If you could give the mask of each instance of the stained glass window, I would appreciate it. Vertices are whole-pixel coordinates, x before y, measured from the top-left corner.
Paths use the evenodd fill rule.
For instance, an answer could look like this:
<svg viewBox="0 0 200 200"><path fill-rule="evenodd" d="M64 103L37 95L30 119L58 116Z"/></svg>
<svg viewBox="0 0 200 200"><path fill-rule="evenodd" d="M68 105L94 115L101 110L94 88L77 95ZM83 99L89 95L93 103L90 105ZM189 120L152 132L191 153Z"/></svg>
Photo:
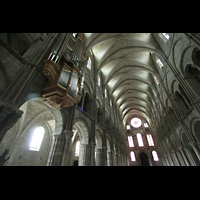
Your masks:
<svg viewBox="0 0 200 200"><path fill-rule="evenodd" d="M133 138L132 136L128 136L129 147L134 147Z"/></svg>
<svg viewBox="0 0 200 200"><path fill-rule="evenodd" d="M131 121L131 125L135 128L139 128L142 124L142 121L138 118L133 118Z"/></svg>
<svg viewBox="0 0 200 200"><path fill-rule="evenodd" d="M39 151L43 138L45 132L44 128L40 126L41 127L37 127L34 131L34 132L30 145L29 150L35 151Z"/></svg>
<svg viewBox="0 0 200 200"><path fill-rule="evenodd" d="M139 147L143 147L144 146L141 134L139 133L137 133L137 138Z"/></svg>
<svg viewBox="0 0 200 200"><path fill-rule="evenodd" d="M135 154L132 150L130 153L131 159L131 161L136 161Z"/></svg>
<svg viewBox="0 0 200 200"><path fill-rule="evenodd" d="M166 33L161 33L166 40L169 40L169 35Z"/></svg>
<svg viewBox="0 0 200 200"><path fill-rule="evenodd" d="M148 128L146 127L148 127L148 123L144 123L144 127Z"/></svg>
<svg viewBox="0 0 200 200"><path fill-rule="evenodd" d="M75 156L79 156L79 151L80 145L80 141L77 141L76 143L75 152Z"/></svg>
<svg viewBox="0 0 200 200"><path fill-rule="evenodd" d="M153 149L152 153L154 161L159 161L159 159L156 151L154 150Z"/></svg>
<svg viewBox="0 0 200 200"><path fill-rule="evenodd" d="M147 134L147 138L149 146L154 146L154 142L151 134Z"/></svg>

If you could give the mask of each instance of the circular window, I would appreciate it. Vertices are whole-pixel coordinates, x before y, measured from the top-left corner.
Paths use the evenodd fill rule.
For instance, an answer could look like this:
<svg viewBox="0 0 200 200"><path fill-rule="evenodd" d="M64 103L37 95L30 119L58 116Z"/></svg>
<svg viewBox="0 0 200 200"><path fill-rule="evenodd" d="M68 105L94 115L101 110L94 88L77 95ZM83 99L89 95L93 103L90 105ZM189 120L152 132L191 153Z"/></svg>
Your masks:
<svg viewBox="0 0 200 200"><path fill-rule="evenodd" d="M142 125L142 121L138 118L133 118L131 121L131 125L135 128L137 128L141 126Z"/></svg>

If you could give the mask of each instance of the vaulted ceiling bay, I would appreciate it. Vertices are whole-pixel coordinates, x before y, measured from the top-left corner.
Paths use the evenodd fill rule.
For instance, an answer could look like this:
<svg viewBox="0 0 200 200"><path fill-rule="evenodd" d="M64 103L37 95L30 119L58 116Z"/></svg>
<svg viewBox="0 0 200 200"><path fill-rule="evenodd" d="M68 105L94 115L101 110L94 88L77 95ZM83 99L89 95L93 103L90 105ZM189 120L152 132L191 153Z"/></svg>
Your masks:
<svg viewBox="0 0 200 200"><path fill-rule="evenodd" d="M142 117L146 119L148 123L152 123L151 119L152 115L152 111L155 104L156 95L158 92L156 87L156 83L154 79L154 74L159 80L160 77L156 67L153 62L151 54L154 53L162 57L162 52L153 37L152 33L84 33L84 36L86 44L86 50L92 50L95 60L95 66L98 74L102 73L103 89L107 88L108 95L111 95L113 103L115 104L123 120L123 124L126 125L135 116Z"/></svg>

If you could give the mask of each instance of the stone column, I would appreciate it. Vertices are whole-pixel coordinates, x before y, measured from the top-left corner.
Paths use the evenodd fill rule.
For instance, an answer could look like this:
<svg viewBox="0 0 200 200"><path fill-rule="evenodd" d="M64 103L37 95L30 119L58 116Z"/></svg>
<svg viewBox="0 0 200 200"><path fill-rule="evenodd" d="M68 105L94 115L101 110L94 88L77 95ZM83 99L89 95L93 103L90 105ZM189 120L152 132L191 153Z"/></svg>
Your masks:
<svg viewBox="0 0 200 200"><path fill-rule="evenodd" d="M115 154L115 166L119 166L119 153L117 151Z"/></svg>
<svg viewBox="0 0 200 200"><path fill-rule="evenodd" d="M122 156L123 155L119 154L118 159L118 165L121 166L122 166Z"/></svg>
<svg viewBox="0 0 200 200"><path fill-rule="evenodd" d="M64 147L65 145L65 135L64 131L62 131L64 132L59 135L55 135L54 138L54 143L52 144L54 149L52 151L51 155L48 155L51 157L49 161L49 165L54 166L60 166L62 161Z"/></svg>
<svg viewBox="0 0 200 200"><path fill-rule="evenodd" d="M179 147L180 152L186 165L186 166L190 166L190 164L187 158L183 149L183 147Z"/></svg>
<svg viewBox="0 0 200 200"><path fill-rule="evenodd" d="M116 166L116 153L113 149L113 166Z"/></svg>
<svg viewBox="0 0 200 200"><path fill-rule="evenodd" d="M189 160L191 166L196 166L196 164L192 156L190 151L188 150L190 149L184 148L184 150Z"/></svg>
<svg viewBox="0 0 200 200"><path fill-rule="evenodd" d="M176 154L180 163L181 166L185 166L185 163L182 157L180 152L176 151Z"/></svg>
<svg viewBox="0 0 200 200"><path fill-rule="evenodd" d="M161 157L160 158L163 164L163 166L166 166L167 165L164 157L163 156Z"/></svg>
<svg viewBox="0 0 200 200"><path fill-rule="evenodd" d="M49 154L46 166L51 166L52 164L53 159L55 151L55 150L57 143L58 137L57 139L58 135L54 135L53 138L50 151Z"/></svg>
<svg viewBox="0 0 200 200"><path fill-rule="evenodd" d="M173 149L173 151L171 153L172 158L174 162L175 167L176 166L180 166L180 165L177 158L175 153Z"/></svg>
<svg viewBox="0 0 200 200"><path fill-rule="evenodd" d="M104 154L104 166L107 166L107 147L105 146L101 147L103 148Z"/></svg>
<svg viewBox="0 0 200 200"><path fill-rule="evenodd" d="M88 144L81 144L80 147L79 162L79 166L90 166L91 162L91 146Z"/></svg>
<svg viewBox="0 0 200 200"><path fill-rule="evenodd" d="M190 142L190 146L191 145L199 160L200 162L200 152L198 147L197 146L195 141L191 141L193 142Z"/></svg>
<svg viewBox="0 0 200 200"><path fill-rule="evenodd" d="M96 149L96 166L105 166L105 154L104 149Z"/></svg>
<svg viewBox="0 0 200 200"><path fill-rule="evenodd" d="M126 157L127 166L129 166L129 157Z"/></svg>
<svg viewBox="0 0 200 200"><path fill-rule="evenodd" d="M32 50L32 52L29 57L25 59L21 56L21 64L14 66L16 73L11 75L11 80L13 81L8 82L5 91L1 94L0 99L0 142L1 142L6 133L18 120L21 116L23 112L18 109L24 103L26 98L28 87L31 85L38 74L40 63L41 63L51 47L54 43L59 33L51 33L42 41L38 41L36 46ZM38 85L42 84L41 88L44 83L45 79L42 74ZM2 41L2 44L6 49L11 47L8 44ZM11 72L13 67L13 66L6 66Z"/></svg>
<svg viewBox="0 0 200 200"><path fill-rule="evenodd" d="M91 166L95 166L95 143L93 142L90 143L91 147Z"/></svg>
<svg viewBox="0 0 200 200"><path fill-rule="evenodd" d="M164 157L166 161L166 166L170 166L169 160L166 154L165 153Z"/></svg>
<svg viewBox="0 0 200 200"><path fill-rule="evenodd" d="M167 157L169 161L170 166L174 166L174 164L172 160L171 156L168 152Z"/></svg>
<svg viewBox="0 0 200 200"><path fill-rule="evenodd" d="M69 152L70 142L73 135L73 131L68 131L70 130L66 131L65 136L66 142L65 140L65 145L63 155L61 166L66 166L67 164L68 154Z"/></svg>
<svg viewBox="0 0 200 200"><path fill-rule="evenodd" d="M107 166L113 166L113 150L109 151L111 152L107 152Z"/></svg>

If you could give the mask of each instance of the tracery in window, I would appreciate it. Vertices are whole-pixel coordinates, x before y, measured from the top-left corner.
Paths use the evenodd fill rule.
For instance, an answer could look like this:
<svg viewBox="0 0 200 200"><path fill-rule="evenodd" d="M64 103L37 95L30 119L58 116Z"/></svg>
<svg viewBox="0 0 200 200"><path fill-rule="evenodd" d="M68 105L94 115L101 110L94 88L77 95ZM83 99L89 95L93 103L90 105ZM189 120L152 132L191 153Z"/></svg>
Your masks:
<svg viewBox="0 0 200 200"><path fill-rule="evenodd" d="M143 147L144 146L141 134L139 133L137 133L137 138L139 147Z"/></svg>
<svg viewBox="0 0 200 200"><path fill-rule="evenodd" d="M91 61L90 56L87 63L87 67L90 71L91 69Z"/></svg>
<svg viewBox="0 0 200 200"><path fill-rule="evenodd" d="M131 120L131 124L134 128L138 128L142 125L142 121L138 118L136 117Z"/></svg>
<svg viewBox="0 0 200 200"><path fill-rule="evenodd" d="M136 161L135 154L132 150L130 153L131 159L131 161Z"/></svg>
<svg viewBox="0 0 200 200"><path fill-rule="evenodd" d="M148 127L148 123L145 122L144 125L144 127L148 128L146 127Z"/></svg>
<svg viewBox="0 0 200 200"><path fill-rule="evenodd" d="M147 134L147 138L149 146L154 146L154 142L151 134Z"/></svg>
<svg viewBox="0 0 200 200"><path fill-rule="evenodd" d="M42 141L44 136L45 130L42 126L37 127L34 131L33 135L29 148L29 150L35 151L39 151Z"/></svg>
<svg viewBox="0 0 200 200"><path fill-rule="evenodd" d="M133 138L132 136L128 136L129 147L134 147Z"/></svg>
<svg viewBox="0 0 200 200"><path fill-rule="evenodd" d="M154 150L153 149L152 153L154 161L159 161L158 155L156 151Z"/></svg>
<svg viewBox="0 0 200 200"><path fill-rule="evenodd" d="M75 156L79 156L79 151L80 145L80 141L77 141L76 143L75 152Z"/></svg>

